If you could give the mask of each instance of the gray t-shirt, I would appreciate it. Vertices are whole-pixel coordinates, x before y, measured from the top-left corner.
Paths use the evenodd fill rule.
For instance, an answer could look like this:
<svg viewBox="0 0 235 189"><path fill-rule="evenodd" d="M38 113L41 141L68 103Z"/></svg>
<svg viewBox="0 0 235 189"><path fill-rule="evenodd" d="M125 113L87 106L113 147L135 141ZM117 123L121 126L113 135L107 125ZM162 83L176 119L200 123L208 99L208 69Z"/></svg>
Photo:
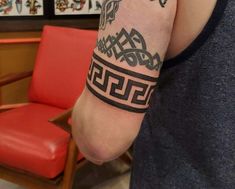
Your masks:
<svg viewBox="0 0 235 189"><path fill-rule="evenodd" d="M185 51L175 58L165 62L158 83L158 88L153 95L150 107L143 122L140 133L135 142L134 149L134 159L131 180L131 189L235 189L235 0L218 0L212 16L202 32L197 38Z"/></svg>

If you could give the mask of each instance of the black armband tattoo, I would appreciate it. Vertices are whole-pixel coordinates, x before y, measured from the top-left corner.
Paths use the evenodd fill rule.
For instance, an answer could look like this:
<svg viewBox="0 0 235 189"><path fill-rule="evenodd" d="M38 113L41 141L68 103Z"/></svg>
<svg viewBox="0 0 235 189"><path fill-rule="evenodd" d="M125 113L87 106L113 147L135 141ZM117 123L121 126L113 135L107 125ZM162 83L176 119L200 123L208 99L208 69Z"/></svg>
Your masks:
<svg viewBox="0 0 235 189"><path fill-rule="evenodd" d="M144 66L149 70L154 70L159 71L163 63L158 53L155 53L155 55L153 55L149 52L148 52L146 43L143 37L137 30L134 29L133 28L129 34L124 28L118 33L116 33L116 36L109 35L105 38L100 39L97 41L97 45L98 49L101 53L105 54L109 57L114 57L122 62L126 62L129 66L133 67L140 66Z"/></svg>
<svg viewBox="0 0 235 189"><path fill-rule="evenodd" d="M157 83L157 78L148 76L119 67L108 62L103 59L94 53L90 67L87 79L87 88L97 97L103 101L113 106L132 112L140 113L144 113L147 109L149 105L149 101L152 93Z"/></svg>
<svg viewBox="0 0 235 189"><path fill-rule="evenodd" d="M101 15L100 16L100 20L99 29L104 30L105 30L107 23L111 24L115 19L116 14L119 8L119 4L121 0L105 0L102 5Z"/></svg>

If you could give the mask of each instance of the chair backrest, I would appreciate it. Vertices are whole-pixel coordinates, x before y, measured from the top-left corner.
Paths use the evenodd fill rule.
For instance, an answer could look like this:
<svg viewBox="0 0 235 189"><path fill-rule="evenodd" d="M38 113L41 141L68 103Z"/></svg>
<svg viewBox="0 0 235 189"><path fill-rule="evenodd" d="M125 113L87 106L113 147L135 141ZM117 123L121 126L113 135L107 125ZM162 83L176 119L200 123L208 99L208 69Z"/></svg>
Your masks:
<svg viewBox="0 0 235 189"><path fill-rule="evenodd" d="M82 30L70 28L49 26L45 26L43 30L42 37L37 54L33 76L29 92L29 101L52 105L61 108L68 108L72 107L84 88L87 74L89 67L93 51L96 45L97 31L86 30Z"/></svg>

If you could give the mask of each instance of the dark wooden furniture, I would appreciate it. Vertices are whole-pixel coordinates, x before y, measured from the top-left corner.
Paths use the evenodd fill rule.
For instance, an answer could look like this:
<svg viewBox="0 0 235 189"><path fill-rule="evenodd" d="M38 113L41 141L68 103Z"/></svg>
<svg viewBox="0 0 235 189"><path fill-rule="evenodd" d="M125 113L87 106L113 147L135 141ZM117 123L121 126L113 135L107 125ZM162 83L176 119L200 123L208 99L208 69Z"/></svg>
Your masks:
<svg viewBox="0 0 235 189"><path fill-rule="evenodd" d="M35 31L41 31L44 25L52 25L56 26L69 27L87 29L98 29L99 22L99 18L98 14L93 16L84 16L80 18L60 19L11 19L6 19L0 18L0 23L1 27L0 28L0 32L16 32Z"/></svg>

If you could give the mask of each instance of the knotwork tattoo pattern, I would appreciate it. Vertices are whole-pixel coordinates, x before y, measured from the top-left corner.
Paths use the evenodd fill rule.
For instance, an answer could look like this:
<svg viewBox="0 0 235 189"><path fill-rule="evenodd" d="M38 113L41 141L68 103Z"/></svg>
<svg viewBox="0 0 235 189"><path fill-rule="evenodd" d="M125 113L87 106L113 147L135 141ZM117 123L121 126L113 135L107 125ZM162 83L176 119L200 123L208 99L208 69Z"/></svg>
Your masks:
<svg viewBox="0 0 235 189"><path fill-rule="evenodd" d="M94 53L90 67L87 79L87 88L97 97L103 101L113 106L129 111L139 113L144 113L147 109L149 105L149 101L152 93L157 83L157 78L148 76L125 69L112 64L106 61L96 54Z"/></svg>
<svg viewBox="0 0 235 189"><path fill-rule="evenodd" d="M107 23L111 24L115 19L116 14L119 8L119 4L121 0L104 0L103 5L102 3L102 8L101 12L100 19L99 29L104 30L105 30Z"/></svg>
<svg viewBox="0 0 235 189"><path fill-rule="evenodd" d="M146 43L143 37L137 30L133 29L132 29L130 33L129 33L123 28L120 32L115 35L117 36L108 35L108 36L98 40L97 43L98 50L102 53L107 55L109 57L114 57L121 62L125 62L130 66L134 67L139 65L140 66L144 66L149 70L155 70L159 71L162 65L162 62L160 57L158 53L157 52L154 56L149 52L148 52Z"/></svg>

